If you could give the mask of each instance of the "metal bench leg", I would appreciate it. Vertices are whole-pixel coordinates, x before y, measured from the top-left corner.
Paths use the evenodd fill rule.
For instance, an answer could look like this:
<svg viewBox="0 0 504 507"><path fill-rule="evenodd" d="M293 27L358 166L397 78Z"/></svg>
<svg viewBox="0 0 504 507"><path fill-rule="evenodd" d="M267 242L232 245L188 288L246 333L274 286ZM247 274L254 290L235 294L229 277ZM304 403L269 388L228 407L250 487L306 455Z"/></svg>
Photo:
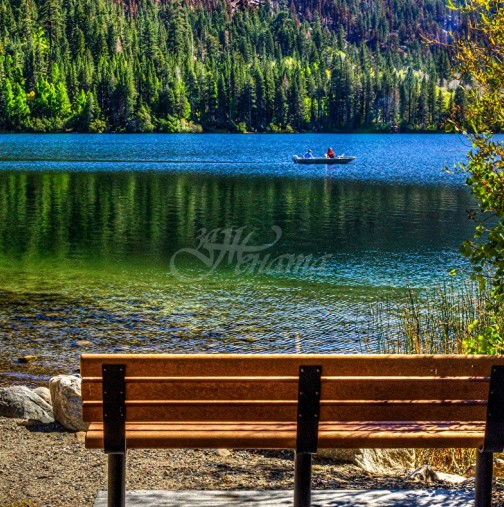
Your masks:
<svg viewBox="0 0 504 507"><path fill-rule="evenodd" d="M125 486L125 473L126 454L108 454L108 507L125 507L125 495L126 491Z"/></svg>
<svg viewBox="0 0 504 507"><path fill-rule="evenodd" d="M475 507L491 507L492 491L493 461L493 452L483 452L477 451L476 468L475 493Z"/></svg>
<svg viewBox="0 0 504 507"><path fill-rule="evenodd" d="M311 503L311 469L312 457L310 453L296 453L295 458L295 474L294 497L294 507L310 507Z"/></svg>

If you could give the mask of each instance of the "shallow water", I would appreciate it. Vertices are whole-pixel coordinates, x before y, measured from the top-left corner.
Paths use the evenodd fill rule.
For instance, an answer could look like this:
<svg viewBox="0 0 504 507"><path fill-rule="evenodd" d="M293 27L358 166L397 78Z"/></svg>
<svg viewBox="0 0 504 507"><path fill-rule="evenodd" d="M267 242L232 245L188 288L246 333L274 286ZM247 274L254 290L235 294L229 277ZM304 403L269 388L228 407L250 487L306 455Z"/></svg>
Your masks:
<svg viewBox="0 0 504 507"><path fill-rule="evenodd" d="M5 135L0 136L0 337L3 355L0 371L55 371L75 368L80 352L113 350L183 352L352 352L362 350L363 341L373 344L371 311L375 303L400 297L408 287L424 290L444 281L452 268L464 265L457 251L462 240L473 235L465 211L472 204L461 175L449 175L442 169L463 159L469 148L461 137L444 135ZM347 166L297 166L290 158L310 147L320 155L331 145L337 153L355 154L358 160ZM30 353L40 358L30 366L15 367L16 358Z"/></svg>

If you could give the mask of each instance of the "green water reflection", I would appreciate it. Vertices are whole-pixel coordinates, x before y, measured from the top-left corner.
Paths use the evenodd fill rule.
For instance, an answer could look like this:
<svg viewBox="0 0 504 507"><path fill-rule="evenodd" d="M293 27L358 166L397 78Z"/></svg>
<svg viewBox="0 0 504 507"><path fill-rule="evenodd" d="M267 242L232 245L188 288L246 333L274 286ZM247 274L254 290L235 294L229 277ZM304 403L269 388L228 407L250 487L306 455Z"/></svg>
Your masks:
<svg viewBox="0 0 504 507"><path fill-rule="evenodd" d="M98 261L113 265L117 260L126 263L137 261L145 265L166 266L173 252L180 248L194 244L199 230L244 225L248 232L253 232L258 241L272 239L271 226L278 225L283 231L282 242L277 248L299 252L349 252L357 256L366 251L378 250L382 252L419 252L455 248L471 229L462 211L471 204L464 189L436 187L377 185L355 182L315 180L203 177L188 175L130 173L118 174L81 173L0 173L0 252L14 259L84 260L88 263Z"/></svg>

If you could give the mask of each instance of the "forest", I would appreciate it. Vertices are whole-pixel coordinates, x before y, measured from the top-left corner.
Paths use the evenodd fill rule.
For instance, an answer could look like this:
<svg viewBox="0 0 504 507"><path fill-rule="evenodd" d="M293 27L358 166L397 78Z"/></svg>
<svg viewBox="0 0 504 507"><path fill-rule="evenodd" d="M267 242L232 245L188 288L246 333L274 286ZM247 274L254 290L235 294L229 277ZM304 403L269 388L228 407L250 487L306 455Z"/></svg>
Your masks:
<svg viewBox="0 0 504 507"><path fill-rule="evenodd" d="M451 78L450 53L443 44L429 44L427 40L447 41L451 31L464 32L464 21L457 12L446 9L444 0L294 0L290 2L207 0L129 0L125 2L109 0L0 0L0 132L228 132L439 131L454 105L464 110L464 89Z"/></svg>

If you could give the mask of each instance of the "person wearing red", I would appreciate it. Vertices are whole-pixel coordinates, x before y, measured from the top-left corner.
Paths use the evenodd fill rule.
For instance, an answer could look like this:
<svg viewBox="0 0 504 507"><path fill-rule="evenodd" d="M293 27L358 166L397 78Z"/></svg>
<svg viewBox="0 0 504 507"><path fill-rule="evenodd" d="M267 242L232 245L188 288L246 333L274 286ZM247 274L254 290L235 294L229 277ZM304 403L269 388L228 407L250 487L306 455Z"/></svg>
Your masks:
<svg viewBox="0 0 504 507"><path fill-rule="evenodd" d="M330 146L326 154L326 158L334 158L335 156L335 154L332 148Z"/></svg>

